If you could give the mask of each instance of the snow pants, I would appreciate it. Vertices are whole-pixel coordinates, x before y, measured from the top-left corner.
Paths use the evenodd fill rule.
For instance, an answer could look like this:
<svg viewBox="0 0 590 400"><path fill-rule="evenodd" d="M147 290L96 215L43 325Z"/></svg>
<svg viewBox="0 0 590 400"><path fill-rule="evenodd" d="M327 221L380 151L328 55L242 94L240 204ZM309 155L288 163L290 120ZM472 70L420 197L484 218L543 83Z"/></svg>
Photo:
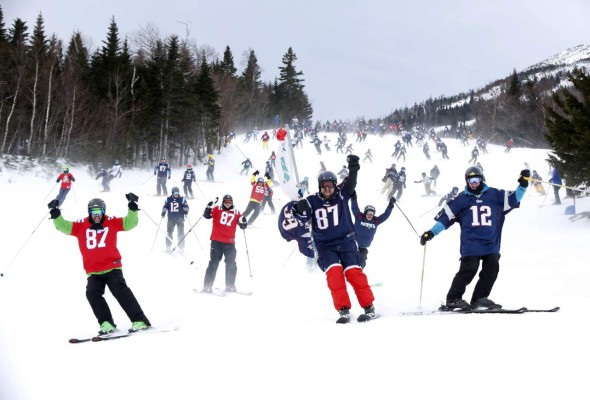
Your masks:
<svg viewBox="0 0 590 400"><path fill-rule="evenodd" d="M225 266L226 264L225 279L226 287L235 285L237 271L236 256L237 252L234 244L227 243L211 240L210 260L205 274L204 283L204 287L212 287L215 280L217 270L222 257L225 257Z"/></svg>
<svg viewBox="0 0 590 400"><path fill-rule="evenodd" d="M141 308L133 293L126 283L121 269L115 269L105 274L89 275L87 279L86 295L95 316L100 324L106 321L110 322L114 327L115 325L109 306L104 298L105 288L107 286L126 314L131 322L144 321L147 325L151 325Z"/></svg>
<svg viewBox="0 0 590 400"><path fill-rule="evenodd" d="M477 299L488 297L490 294L499 272L499 254L491 254L483 256L467 256L461 258L460 268L453 280L447 296L447 301L452 300L461 299L466 290L466 286L469 285L474 278L479 268L480 261L482 261L482 267L477 284L474 289L471 300L472 304Z"/></svg>

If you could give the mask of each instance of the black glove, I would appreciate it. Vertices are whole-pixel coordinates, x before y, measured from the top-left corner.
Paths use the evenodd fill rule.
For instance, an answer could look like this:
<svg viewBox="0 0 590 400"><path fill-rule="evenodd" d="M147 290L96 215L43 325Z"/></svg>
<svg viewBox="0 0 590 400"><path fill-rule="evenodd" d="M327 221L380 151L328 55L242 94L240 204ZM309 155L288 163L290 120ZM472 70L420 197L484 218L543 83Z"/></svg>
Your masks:
<svg viewBox="0 0 590 400"><path fill-rule="evenodd" d="M255 176L256 176L260 173L259 172L258 170L254 170L256 171L252 174Z"/></svg>
<svg viewBox="0 0 590 400"><path fill-rule="evenodd" d="M61 212L59 208L51 208L50 211L51 219L57 219L61 214Z"/></svg>
<svg viewBox="0 0 590 400"><path fill-rule="evenodd" d="M395 197L391 197L389 201L388 207L393 208L395 203L396 203L396 199Z"/></svg>
<svg viewBox="0 0 590 400"><path fill-rule="evenodd" d="M128 201L133 202L137 202L139 198L138 196L131 192L125 195Z"/></svg>
<svg viewBox="0 0 590 400"><path fill-rule="evenodd" d="M139 209L137 203L133 202L135 201L130 201L128 204L128 206L129 210L134 211L138 211Z"/></svg>
<svg viewBox="0 0 590 400"><path fill-rule="evenodd" d="M526 178L530 178L531 174L530 175L530 170L526 169L525 169L520 172L520 176L518 180L519 183L521 187L527 188L529 185L529 180L525 179Z"/></svg>
<svg viewBox="0 0 590 400"><path fill-rule="evenodd" d="M57 183L61 180L58 179L56 179L56 183Z"/></svg>
<svg viewBox="0 0 590 400"><path fill-rule="evenodd" d="M47 205L49 209L59 208L59 201L56 199L55 199L50 202L49 201L48 205Z"/></svg>
<svg viewBox="0 0 590 400"><path fill-rule="evenodd" d="M301 214L306 214L307 216L311 210L309 204L306 199L302 199L298 201L295 207L298 213Z"/></svg>
<svg viewBox="0 0 590 400"><path fill-rule="evenodd" d="M239 225L242 230L244 230L246 229L248 224L246 218L242 216L240 220L239 221Z"/></svg>
<svg viewBox="0 0 590 400"><path fill-rule="evenodd" d="M272 179L271 178L269 174L267 173L265 173L265 178L268 180Z"/></svg>
<svg viewBox="0 0 590 400"><path fill-rule="evenodd" d="M171 179L170 175L169 177L168 175L168 180Z"/></svg>
<svg viewBox="0 0 590 400"><path fill-rule="evenodd" d="M212 201L211 201L207 203L207 207L210 208L213 206L214 202Z"/></svg>
<svg viewBox="0 0 590 400"><path fill-rule="evenodd" d="M360 166L359 162L360 158L357 156L352 154L347 156L347 160L348 166L349 171L352 172L360 170Z"/></svg>
<svg viewBox="0 0 590 400"><path fill-rule="evenodd" d="M421 245L425 245L427 241L431 241L434 236L434 232L430 230L425 232L424 232L420 238L420 243Z"/></svg>
<svg viewBox="0 0 590 400"><path fill-rule="evenodd" d="M189 209L185 207L183 209L183 214L186 215L189 213Z"/></svg>
<svg viewBox="0 0 590 400"><path fill-rule="evenodd" d="M166 213L165 211L162 211L161 216L163 219L165 217Z"/></svg>

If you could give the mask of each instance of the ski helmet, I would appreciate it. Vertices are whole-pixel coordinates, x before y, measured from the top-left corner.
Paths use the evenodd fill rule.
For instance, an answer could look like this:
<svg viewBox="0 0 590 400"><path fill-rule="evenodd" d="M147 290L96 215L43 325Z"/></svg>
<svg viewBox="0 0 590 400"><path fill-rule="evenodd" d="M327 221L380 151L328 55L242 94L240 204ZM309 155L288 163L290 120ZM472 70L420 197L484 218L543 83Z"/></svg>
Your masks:
<svg viewBox="0 0 590 400"><path fill-rule="evenodd" d="M231 209L233 206L233 199L231 195L227 194L223 196L222 203L223 208L227 209ZM231 202L231 205L227 206L224 204L227 202Z"/></svg>
<svg viewBox="0 0 590 400"><path fill-rule="evenodd" d="M257 182L258 183L264 183L264 178L262 177L258 177Z"/></svg>
<svg viewBox="0 0 590 400"><path fill-rule="evenodd" d="M173 196L175 194L180 194L180 192L179 188L175 186L176 187L172 187L171 191Z"/></svg>
<svg viewBox="0 0 590 400"><path fill-rule="evenodd" d="M483 185L485 181L485 178L481 169L475 166L472 166L467 169L465 173L465 179L467 186L467 190L472 193L477 194L481 193L482 188L483 190ZM479 177L481 180L479 184L476 188L472 188L469 183L469 178Z"/></svg>
<svg viewBox="0 0 590 400"><path fill-rule="evenodd" d="M320 190L321 190L323 182L330 181L334 182L334 186L336 185L337 179L336 175L333 172L329 171L322 171L318 176L318 186Z"/></svg>
<svg viewBox="0 0 590 400"><path fill-rule="evenodd" d="M374 206L370 205L367 205L364 209L364 213L366 214L368 212L372 213L374 215L376 210Z"/></svg>
<svg viewBox="0 0 590 400"><path fill-rule="evenodd" d="M98 198L93 198L95 199L90 200L88 204L88 213L90 218L92 219L92 211L96 209L100 209L102 211L102 215L101 224L104 219L104 218L106 211L106 205L104 201L102 199Z"/></svg>

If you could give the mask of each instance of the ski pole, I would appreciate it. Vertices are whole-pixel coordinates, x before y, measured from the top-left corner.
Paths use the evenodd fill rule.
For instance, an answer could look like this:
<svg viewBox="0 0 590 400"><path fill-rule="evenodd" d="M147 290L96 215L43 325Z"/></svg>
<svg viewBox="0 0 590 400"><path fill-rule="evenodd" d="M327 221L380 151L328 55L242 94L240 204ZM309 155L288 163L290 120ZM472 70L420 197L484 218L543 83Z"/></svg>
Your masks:
<svg viewBox="0 0 590 400"><path fill-rule="evenodd" d="M438 206L436 206L432 208L420 215L420 217L422 217L427 214L431 212L440 207L441 206L436 205Z"/></svg>
<svg viewBox="0 0 590 400"><path fill-rule="evenodd" d="M196 235L196 231L193 230L193 232L198 243L201 250L204 250L202 245L199 239L197 233ZM187 216L187 221L193 226L197 225L196 224L195 222L195 225L192 225L190 221Z"/></svg>
<svg viewBox="0 0 590 400"><path fill-rule="evenodd" d="M420 235L416 230L408 218L403 211L396 202L396 205L399 210L406 219L414 231L419 237Z"/></svg>
<svg viewBox="0 0 590 400"><path fill-rule="evenodd" d="M140 185L145 185L152 177L152 175L150 175L150 177L145 181Z"/></svg>
<svg viewBox="0 0 590 400"><path fill-rule="evenodd" d="M420 288L419 307L419 309L421 309L422 297L423 286L424 276L425 265L426 247L426 242L424 245L423 259L421 275Z"/></svg>
<svg viewBox="0 0 590 400"><path fill-rule="evenodd" d="M24 243L7 266L1 274L0 272L0 277L3 277L6 272L12 265L33 235L39 227L49 212L45 214L44 214L41 220L33 230Z"/></svg>
<svg viewBox="0 0 590 400"><path fill-rule="evenodd" d="M45 201L47 198L53 191L59 182L56 182L52 187L48 194L44 197L42 201Z"/></svg>
<svg viewBox="0 0 590 400"><path fill-rule="evenodd" d="M296 249L296 247L294 247L292 251L287 258L283 264L283 266L286 266L288 262L294 253Z"/></svg>
<svg viewBox="0 0 590 400"><path fill-rule="evenodd" d="M557 186L576 191L583 193L587 194L586 195L590 194L590 191L584 190L577 188L572 187L570 186L562 185L546 181L540 180L542 179L537 179L529 177L524 177L526 181L527 180L534 182L539 182L544 184L548 184L553 186Z"/></svg>
<svg viewBox="0 0 590 400"><path fill-rule="evenodd" d="M243 232L245 244L247 259L249 268L250 276L251 280L253 278L253 274L252 273L250 261L248 247L247 243L245 230L242 230Z"/></svg>
<svg viewBox="0 0 590 400"><path fill-rule="evenodd" d="M190 228L188 232L186 232L184 236L179 240L177 244L171 251L172 254L175 250L186 237L200 221L204 216L203 214ZM218 197L216 197L215 201L212 203L215 204L218 202Z"/></svg>
<svg viewBox="0 0 590 400"><path fill-rule="evenodd" d="M160 226L164 218L165 217L161 217L159 224L157 224L157 230L153 241L152 246L150 251L154 251L153 250L158 233L160 230Z"/></svg>

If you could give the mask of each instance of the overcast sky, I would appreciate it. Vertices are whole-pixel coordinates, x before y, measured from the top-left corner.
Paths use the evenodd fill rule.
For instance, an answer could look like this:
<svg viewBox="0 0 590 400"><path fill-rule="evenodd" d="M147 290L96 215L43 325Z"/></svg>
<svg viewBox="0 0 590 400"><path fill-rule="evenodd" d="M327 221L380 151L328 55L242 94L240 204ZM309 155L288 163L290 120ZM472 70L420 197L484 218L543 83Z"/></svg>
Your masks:
<svg viewBox="0 0 590 400"><path fill-rule="evenodd" d="M394 109L442 95L452 95L481 87L494 80L509 75L513 69L521 70L575 45L590 43L590 0L527 0L431 0L321 0L296 2L276 0L227 1L197 0L1 0L7 29L18 16L27 23L31 32L39 12L43 14L47 34L55 33L67 43L74 31L79 30L95 48L105 39L110 20L114 16L121 36L129 35L150 23L159 28L162 36L178 34L182 39L190 26L190 37L200 45L210 45L221 55L226 45L230 46L240 73L244 68L244 53L251 48L256 52L264 81L273 81L277 76L282 57L291 46L298 58L294 66L304 74L306 90L314 107L314 119L345 119L361 115L368 118L384 116Z"/></svg>

